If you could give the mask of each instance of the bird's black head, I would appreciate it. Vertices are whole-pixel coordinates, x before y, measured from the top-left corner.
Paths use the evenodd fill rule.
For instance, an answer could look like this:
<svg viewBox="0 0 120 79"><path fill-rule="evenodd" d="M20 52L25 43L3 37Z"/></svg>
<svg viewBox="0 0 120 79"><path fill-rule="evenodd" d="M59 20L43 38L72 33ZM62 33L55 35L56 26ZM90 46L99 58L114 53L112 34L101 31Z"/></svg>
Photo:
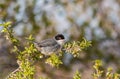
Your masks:
<svg viewBox="0 0 120 79"><path fill-rule="evenodd" d="M56 40L64 40L65 39L64 35L60 34L57 34L55 37Z"/></svg>

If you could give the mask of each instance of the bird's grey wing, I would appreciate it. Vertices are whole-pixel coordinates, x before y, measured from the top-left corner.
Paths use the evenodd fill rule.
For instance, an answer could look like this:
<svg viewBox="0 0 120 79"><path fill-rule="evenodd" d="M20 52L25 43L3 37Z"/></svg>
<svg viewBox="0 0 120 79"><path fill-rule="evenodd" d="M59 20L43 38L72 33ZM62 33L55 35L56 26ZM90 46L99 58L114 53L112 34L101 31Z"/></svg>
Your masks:
<svg viewBox="0 0 120 79"><path fill-rule="evenodd" d="M53 39L48 39L44 40L39 43L38 44L39 47L43 47L50 46L54 46L57 42Z"/></svg>

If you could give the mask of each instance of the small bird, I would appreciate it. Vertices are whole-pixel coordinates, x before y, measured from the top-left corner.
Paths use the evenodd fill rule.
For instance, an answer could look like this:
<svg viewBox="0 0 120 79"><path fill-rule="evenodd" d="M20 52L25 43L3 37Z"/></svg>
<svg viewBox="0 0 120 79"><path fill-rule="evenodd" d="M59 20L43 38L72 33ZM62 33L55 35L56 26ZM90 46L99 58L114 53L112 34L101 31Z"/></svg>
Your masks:
<svg viewBox="0 0 120 79"><path fill-rule="evenodd" d="M52 38L48 39L46 39L38 43L36 42L34 43L36 47L42 54L46 55L50 55L54 53L56 53L60 51L65 42L65 38L64 35L60 34L58 34Z"/></svg>

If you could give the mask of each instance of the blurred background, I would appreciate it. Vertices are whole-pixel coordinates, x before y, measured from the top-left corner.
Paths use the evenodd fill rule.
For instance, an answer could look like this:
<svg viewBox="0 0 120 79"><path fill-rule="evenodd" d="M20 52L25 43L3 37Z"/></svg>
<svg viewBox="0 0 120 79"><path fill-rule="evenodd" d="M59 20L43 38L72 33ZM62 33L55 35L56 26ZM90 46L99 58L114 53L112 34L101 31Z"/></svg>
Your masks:
<svg viewBox="0 0 120 79"><path fill-rule="evenodd" d="M80 58L73 58L72 55L66 53L63 58L64 63L59 69L53 68L43 62L38 62L36 65L36 76L35 74L36 79L38 79L38 77L45 77L53 79L72 79L73 75L77 69L78 70L80 71L82 76L82 79L92 79L92 75L91 75L93 71L92 65L92 61L96 59L100 59L105 62L104 63L104 68L111 67L113 67L115 72L116 70L119 74L120 72L120 0L0 0L0 23L6 22L9 21L13 22L12 28L14 29L16 38L17 37L21 39L20 40L24 42L26 36L30 36L28 35L32 33L36 41L39 41L53 36L59 33L60 33L64 34L67 39L67 40L71 41L75 40L77 41L81 40L82 37L84 37L88 40L92 40L92 47L89 48L82 53L81 54ZM12 47L11 43L7 40L5 38L1 32L0 35L0 79L5 79L3 78L18 67L18 66L16 62L16 59L14 54L10 53ZM2 27L0 27L0 32L2 29Z"/></svg>

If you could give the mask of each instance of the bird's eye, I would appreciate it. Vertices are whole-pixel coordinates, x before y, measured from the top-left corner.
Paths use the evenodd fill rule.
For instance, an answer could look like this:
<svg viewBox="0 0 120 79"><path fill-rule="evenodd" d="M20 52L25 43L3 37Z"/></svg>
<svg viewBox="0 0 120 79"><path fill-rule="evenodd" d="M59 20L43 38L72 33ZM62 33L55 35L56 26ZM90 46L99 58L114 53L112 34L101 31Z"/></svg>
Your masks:
<svg viewBox="0 0 120 79"><path fill-rule="evenodd" d="M61 34L59 34L55 36L55 39L58 40L64 39L64 36Z"/></svg>
<svg viewBox="0 0 120 79"><path fill-rule="evenodd" d="M61 39L64 39L64 36L61 36Z"/></svg>

